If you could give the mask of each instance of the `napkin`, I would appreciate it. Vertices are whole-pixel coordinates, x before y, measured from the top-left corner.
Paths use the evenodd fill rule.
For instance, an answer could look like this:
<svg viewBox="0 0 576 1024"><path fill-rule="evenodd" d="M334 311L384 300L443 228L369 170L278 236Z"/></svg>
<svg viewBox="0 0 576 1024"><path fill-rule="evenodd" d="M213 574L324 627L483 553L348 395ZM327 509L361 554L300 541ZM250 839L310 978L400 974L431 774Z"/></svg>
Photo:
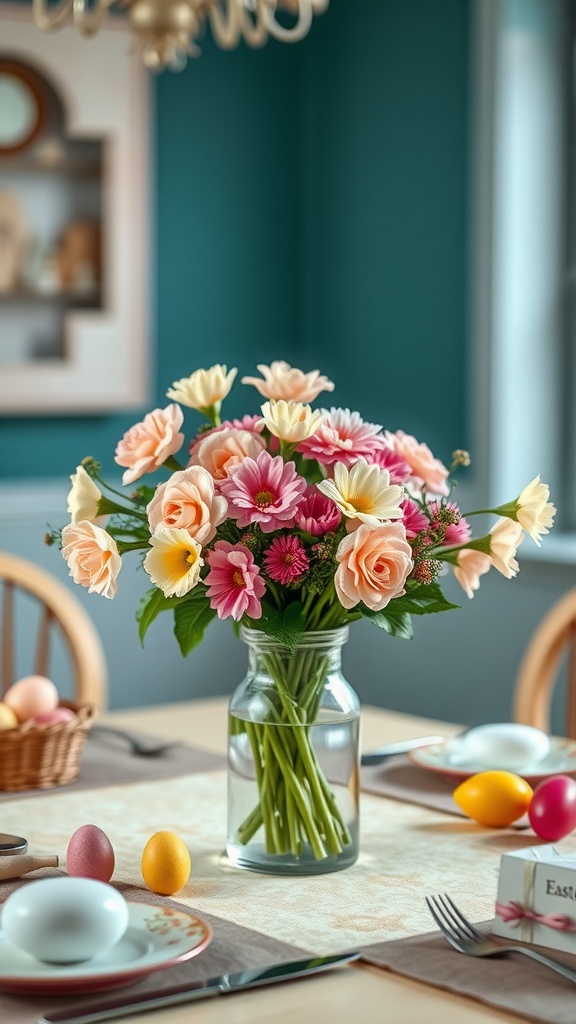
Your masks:
<svg viewBox="0 0 576 1024"><path fill-rule="evenodd" d="M424 769L415 764L405 755L397 755L380 765L361 768L361 787L363 791L440 811L446 813L463 816L452 797L453 790L458 786L459 780Z"/></svg>
<svg viewBox="0 0 576 1024"><path fill-rule="evenodd" d="M492 958L472 958L459 953L451 947L441 934L434 932L362 947L362 960L418 981L473 998L490 1006L516 1014L523 1020L531 1020L547 1024L574 1024L576 1017L576 986L544 966L520 955ZM556 958L576 970L576 957L558 953ZM491 922L483 922L478 926L488 933Z"/></svg>
<svg viewBox="0 0 576 1024"><path fill-rule="evenodd" d="M169 748L160 755L144 756L134 754L125 740L118 736L103 732L89 732L81 756L79 775L74 782L48 790L35 788L25 790L0 792L0 802L34 796L47 792L64 792L172 777L206 771L220 770L226 767L226 757L183 744ZM155 739L146 734L133 732L142 741Z"/></svg>
<svg viewBox="0 0 576 1024"><path fill-rule="evenodd" d="M310 952L201 911L198 916L212 927L213 940L205 951L188 961L150 974L135 984L111 991L126 994L133 992L135 997L150 991L160 996L164 990L177 985L218 975L307 957ZM39 1016L68 1004L88 1007L96 999L106 998L106 991L102 989L99 993L80 996L56 994L44 995L24 995L0 992L0 1020L12 1024L35 1024ZM119 884L117 887L129 901L168 906L189 914L197 912L171 899L158 896L148 890L134 886ZM4 899L19 883L0 888L0 898Z"/></svg>

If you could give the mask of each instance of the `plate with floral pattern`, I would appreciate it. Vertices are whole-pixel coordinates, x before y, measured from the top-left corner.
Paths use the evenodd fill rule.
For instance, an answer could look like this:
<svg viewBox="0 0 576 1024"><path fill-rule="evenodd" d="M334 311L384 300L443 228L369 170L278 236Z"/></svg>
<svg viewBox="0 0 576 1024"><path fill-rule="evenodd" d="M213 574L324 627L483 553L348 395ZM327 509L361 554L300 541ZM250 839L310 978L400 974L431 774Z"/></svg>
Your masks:
<svg viewBox="0 0 576 1024"><path fill-rule="evenodd" d="M410 751L408 755L412 762L423 768L436 772L454 780L464 780L472 775L487 770L486 766L465 761L459 749L458 737L454 737L442 742L420 747ZM525 766L523 770L516 769L514 774L521 775L531 786L552 775L559 774L576 774L576 741L559 737L550 737L550 748L546 757L535 763Z"/></svg>
<svg viewBox="0 0 576 1024"><path fill-rule="evenodd" d="M194 915L168 907L128 901L129 921L125 934L111 949L89 960L74 964L49 964L37 960L11 943L0 930L0 991L30 993L81 993L114 988L132 983L150 973L185 961L201 953L210 943L212 935L209 925Z"/></svg>

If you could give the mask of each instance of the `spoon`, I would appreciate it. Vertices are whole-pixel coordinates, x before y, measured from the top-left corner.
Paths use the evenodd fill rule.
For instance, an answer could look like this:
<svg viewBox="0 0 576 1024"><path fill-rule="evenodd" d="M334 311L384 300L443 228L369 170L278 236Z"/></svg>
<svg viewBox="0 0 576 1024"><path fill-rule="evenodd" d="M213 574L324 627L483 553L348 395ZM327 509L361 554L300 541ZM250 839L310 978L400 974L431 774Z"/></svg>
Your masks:
<svg viewBox="0 0 576 1024"><path fill-rule="evenodd" d="M133 754L146 757L151 756L159 756L170 749L182 745L176 741L167 741L141 740L129 732L119 728L98 723L92 726L90 733L106 733L120 738L126 741L130 747Z"/></svg>

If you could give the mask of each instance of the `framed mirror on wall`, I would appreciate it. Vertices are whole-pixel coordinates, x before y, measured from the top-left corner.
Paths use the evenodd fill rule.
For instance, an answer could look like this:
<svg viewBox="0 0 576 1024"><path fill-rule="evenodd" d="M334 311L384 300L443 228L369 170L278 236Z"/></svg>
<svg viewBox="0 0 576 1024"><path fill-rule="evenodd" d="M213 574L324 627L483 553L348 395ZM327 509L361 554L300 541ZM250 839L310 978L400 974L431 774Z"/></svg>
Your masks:
<svg viewBox="0 0 576 1024"><path fill-rule="evenodd" d="M126 27L121 22L101 31L82 52L82 61L75 60L78 38L72 29L46 37L36 29L28 6L3 4L0 40L0 416L32 416L103 413L143 406L148 400L148 253L149 185L148 181L149 77L137 55L129 52Z"/></svg>

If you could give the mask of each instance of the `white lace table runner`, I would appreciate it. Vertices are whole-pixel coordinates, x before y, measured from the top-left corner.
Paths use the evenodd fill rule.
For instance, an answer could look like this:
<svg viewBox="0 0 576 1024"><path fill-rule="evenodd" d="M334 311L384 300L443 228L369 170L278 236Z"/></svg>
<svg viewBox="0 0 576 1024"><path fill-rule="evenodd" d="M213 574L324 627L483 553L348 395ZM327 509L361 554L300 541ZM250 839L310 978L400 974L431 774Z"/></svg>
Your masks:
<svg viewBox="0 0 576 1024"><path fill-rule="evenodd" d="M366 794L361 797L361 853L357 864L340 872L298 878L260 874L231 867L224 853L226 830L226 772L211 772L87 791L47 793L21 801L11 801L2 805L2 830L28 837L30 853L58 853L63 869L68 841L76 828L89 822L99 825L108 835L115 851L116 866L112 881L142 885L139 860L146 841L154 832L165 829L178 833L190 849L193 867L188 884L173 898L199 912L210 913L321 954L427 931L434 927L424 901L425 894L447 892L476 920L492 918L501 853L540 843L533 833L482 828L469 821L411 805ZM576 838L567 838L558 845L567 852L576 851Z"/></svg>

